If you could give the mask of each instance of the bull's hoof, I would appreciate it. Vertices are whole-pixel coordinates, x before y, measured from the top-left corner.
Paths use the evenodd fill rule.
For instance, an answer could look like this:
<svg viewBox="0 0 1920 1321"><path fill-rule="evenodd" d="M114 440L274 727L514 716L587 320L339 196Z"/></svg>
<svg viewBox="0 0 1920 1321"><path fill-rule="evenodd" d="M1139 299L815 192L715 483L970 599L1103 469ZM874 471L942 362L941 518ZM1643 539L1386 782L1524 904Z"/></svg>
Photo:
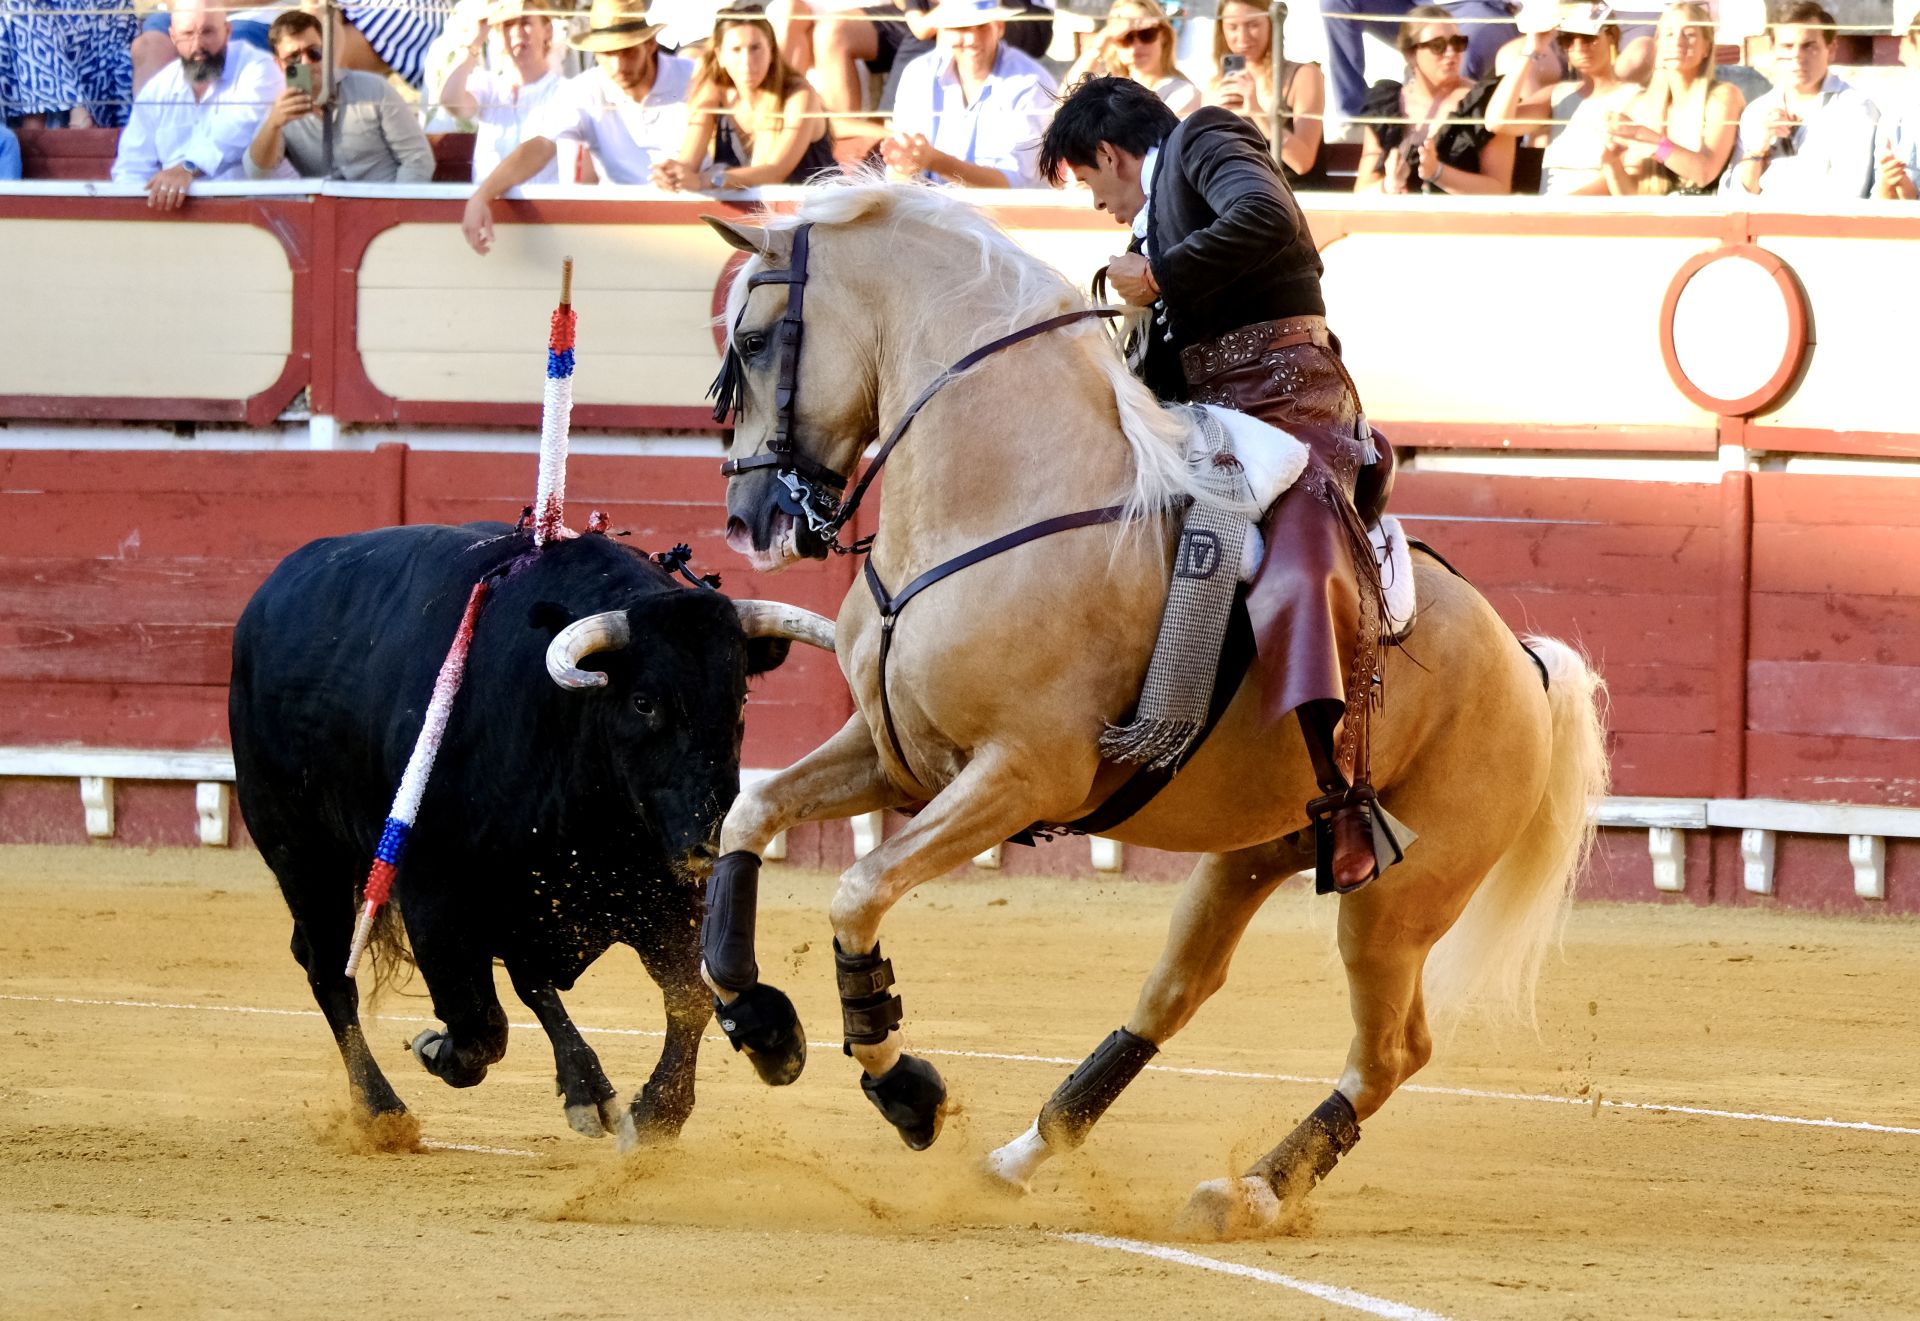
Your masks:
<svg viewBox="0 0 1920 1321"><path fill-rule="evenodd" d="M928 1149L937 1138L945 1115L947 1092L942 1079L932 1065L918 1058L903 1053L892 1069L877 1078L862 1073L861 1088L887 1121L894 1126L908 1147L916 1151Z"/></svg>
<svg viewBox="0 0 1920 1321"><path fill-rule="evenodd" d="M785 1086L797 1080L804 1068L808 1051L805 1034L790 998L776 988L757 982L726 1005L716 997L713 1011L732 1048L745 1053L761 1080L769 1086Z"/></svg>
<svg viewBox="0 0 1920 1321"><path fill-rule="evenodd" d="M622 1150L668 1143L677 1139L693 1108L694 1100L691 1077L677 1085L649 1081L634 1098L630 1106L622 1116L622 1125L617 1133Z"/></svg>
<svg viewBox="0 0 1920 1321"><path fill-rule="evenodd" d="M1217 1241L1255 1236L1272 1230L1280 1220L1282 1205L1274 1190L1263 1180L1249 1175L1237 1178L1208 1180L1197 1186L1174 1224L1175 1233L1182 1238Z"/></svg>
<svg viewBox="0 0 1920 1321"><path fill-rule="evenodd" d="M488 1070L486 1064L462 1065L448 1034L433 1030L423 1030L408 1044L408 1049L426 1070L456 1088L474 1087L485 1078Z"/></svg>
<svg viewBox="0 0 1920 1321"><path fill-rule="evenodd" d="M616 1096L609 1096L592 1103L573 1103L566 1106L565 1111L569 1126L583 1137L598 1138L619 1132L624 1113Z"/></svg>
<svg viewBox="0 0 1920 1321"><path fill-rule="evenodd" d="M1040 1135L1037 1121L1021 1136L993 1151L985 1159L982 1169L989 1185L998 1191L1015 1196L1023 1195L1030 1191L1033 1174L1053 1153Z"/></svg>

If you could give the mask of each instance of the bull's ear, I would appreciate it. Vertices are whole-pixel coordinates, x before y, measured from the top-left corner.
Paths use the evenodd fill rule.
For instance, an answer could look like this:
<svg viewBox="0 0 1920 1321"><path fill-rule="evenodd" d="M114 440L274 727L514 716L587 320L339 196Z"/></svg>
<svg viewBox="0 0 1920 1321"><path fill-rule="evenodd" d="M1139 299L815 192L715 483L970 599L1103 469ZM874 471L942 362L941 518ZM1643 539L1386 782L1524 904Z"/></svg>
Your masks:
<svg viewBox="0 0 1920 1321"><path fill-rule="evenodd" d="M530 608L528 618L529 626L550 636L555 635L574 621L575 615L564 606L550 601L540 601Z"/></svg>
<svg viewBox="0 0 1920 1321"><path fill-rule="evenodd" d="M748 638L746 657L749 677L759 676L778 668L787 660L792 644L790 639L777 637Z"/></svg>
<svg viewBox="0 0 1920 1321"><path fill-rule="evenodd" d="M711 215L704 215L700 218L707 222L720 237L736 250L753 255L768 256L773 248L768 229L761 226L746 225Z"/></svg>

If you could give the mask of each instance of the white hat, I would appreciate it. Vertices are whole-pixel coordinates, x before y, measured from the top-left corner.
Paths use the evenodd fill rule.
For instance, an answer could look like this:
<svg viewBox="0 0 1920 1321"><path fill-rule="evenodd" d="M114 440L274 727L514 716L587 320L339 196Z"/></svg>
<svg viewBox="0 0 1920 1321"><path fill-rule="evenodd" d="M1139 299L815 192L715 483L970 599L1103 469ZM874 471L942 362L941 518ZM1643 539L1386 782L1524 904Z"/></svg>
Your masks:
<svg viewBox="0 0 1920 1321"><path fill-rule="evenodd" d="M940 0L926 16L927 23L937 29L972 27L1024 17L1025 11L1005 7L996 0Z"/></svg>
<svg viewBox="0 0 1920 1321"><path fill-rule="evenodd" d="M1588 36L1596 36L1612 21L1613 12L1610 6L1601 0L1596 0L1592 3L1578 5L1562 15L1558 24L1559 32Z"/></svg>

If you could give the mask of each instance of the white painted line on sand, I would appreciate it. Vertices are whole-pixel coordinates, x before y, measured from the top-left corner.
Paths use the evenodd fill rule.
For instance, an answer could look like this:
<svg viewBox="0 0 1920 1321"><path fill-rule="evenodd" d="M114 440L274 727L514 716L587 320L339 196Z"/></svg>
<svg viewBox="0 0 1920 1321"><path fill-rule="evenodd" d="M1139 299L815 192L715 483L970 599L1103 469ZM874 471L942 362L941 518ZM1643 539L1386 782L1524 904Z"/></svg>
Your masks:
<svg viewBox="0 0 1920 1321"><path fill-rule="evenodd" d="M514 1157L539 1158L539 1153L527 1150L431 1140L423 1140L420 1145L429 1149Z"/></svg>
<svg viewBox="0 0 1920 1321"><path fill-rule="evenodd" d="M1447 1321L1444 1315L1339 1286L1304 1280L1265 1269L1139 1240L1067 1231L1053 1236L1059 1239L1122 1252L1286 1288L1327 1303L1391 1321Z"/></svg>
<svg viewBox="0 0 1920 1321"><path fill-rule="evenodd" d="M1602 1097L1598 1103L1601 1109L1677 1114L1705 1118L1916 1137L1920 1137L1920 1127L1860 1121L1721 1109L1651 1101L1633 1101ZM321 1017L318 1010L0 993L0 1001L315 1018ZM1402 1092L1482 1100L1592 1108L1593 1098L1408 1083L1397 1089ZM1333 1087L1335 1078L1190 1066L1147 1065L1148 1071L1203 1078L1210 1077ZM1083 1061L1064 1057L957 1049L921 1048L920 1055L1073 1067ZM582 1034L658 1038L665 1034L657 1030L581 1027ZM426 1016L374 1015L375 1021L431 1025L438 1021ZM809 1049L841 1053L841 1042L809 1042ZM511 1022L511 1028L522 1031L538 1030L537 1022Z"/></svg>

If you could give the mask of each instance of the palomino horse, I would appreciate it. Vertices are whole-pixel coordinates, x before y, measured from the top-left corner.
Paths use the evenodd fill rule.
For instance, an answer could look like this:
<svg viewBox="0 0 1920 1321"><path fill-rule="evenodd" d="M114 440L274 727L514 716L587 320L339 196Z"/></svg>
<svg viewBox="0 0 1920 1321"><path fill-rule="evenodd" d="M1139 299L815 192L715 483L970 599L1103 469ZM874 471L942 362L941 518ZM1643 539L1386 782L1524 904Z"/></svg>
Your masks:
<svg viewBox="0 0 1920 1321"><path fill-rule="evenodd" d="M1185 415L1162 407L1135 381L1075 290L967 205L932 189L865 182L810 191L796 215L760 227L711 222L751 258L732 291L730 366L718 386L740 409L728 470L729 541L764 572L830 550L833 498L881 426L913 421L891 453L866 582L850 590L829 639L824 619L807 640L835 646L858 711L834 737L791 768L742 790L724 822L705 935L706 971L730 1037L770 1082L791 1081L804 1058L804 1040L786 997L759 982L752 956L752 906L760 853L777 834L801 823L905 807L912 819L844 873L830 908L848 1043L872 1100L915 1149L936 1137L946 1091L931 1065L903 1052L891 966L877 949L883 917L906 893L1036 822L1069 822L1096 807L1126 774L1100 762L1095 741L1137 702L1166 596L1177 521L1162 512L1188 495ZM1428 995L1527 1001L1591 837L1587 810L1606 780L1595 677L1572 649L1546 639L1523 646L1470 584L1418 556L1419 621L1407 648L1385 648L1372 766L1384 804L1419 835L1403 861L1367 888L1339 899L1338 941L1349 979L1355 1033L1337 1092L1241 1181L1203 1183L1187 1209L1195 1228L1221 1233L1273 1222L1284 1200L1328 1172L1368 1118L1429 1058ZM1222 984L1237 941L1268 894L1313 861L1303 805L1318 792L1297 728L1264 723L1256 677L1249 677L1188 765L1135 816L1104 833L1130 844L1204 854L1176 906L1167 946L1127 1022L1057 1090L1034 1127L988 1159L993 1176L1019 1189L1046 1155L1077 1144L1124 1086ZM927 391L931 380L993 336L1045 323L1047 327ZM967 554L999 539L1016 543L986 559Z"/></svg>

